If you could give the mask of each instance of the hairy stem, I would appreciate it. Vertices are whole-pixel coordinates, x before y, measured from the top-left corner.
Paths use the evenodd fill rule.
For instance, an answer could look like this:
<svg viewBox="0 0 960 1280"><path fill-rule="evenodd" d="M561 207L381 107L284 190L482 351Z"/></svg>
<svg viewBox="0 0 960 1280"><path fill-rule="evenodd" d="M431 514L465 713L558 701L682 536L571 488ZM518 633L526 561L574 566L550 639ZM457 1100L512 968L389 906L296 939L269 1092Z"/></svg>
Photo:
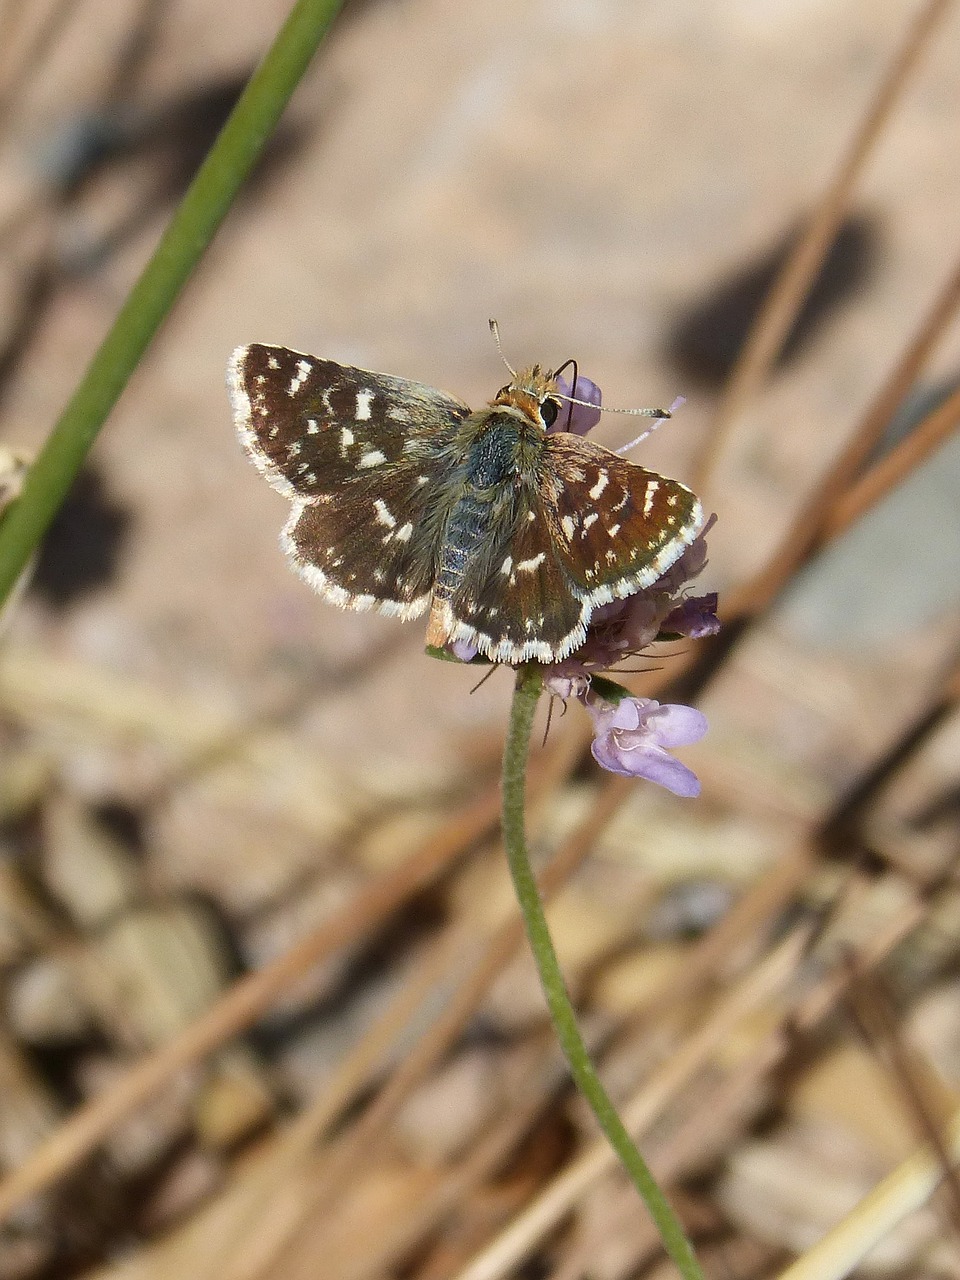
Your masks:
<svg viewBox="0 0 960 1280"><path fill-rule="evenodd" d="M531 664L518 670L503 763L503 836L511 873L552 1021L578 1090L583 1094L654 1220L666 1250L685 1280L703 1280L702 1273L681 1225L624 1126L601 1083L583 1041L557 959L527 851L524 820L526 764L533 718L542 689L542 678L538 668Z"/></svg>

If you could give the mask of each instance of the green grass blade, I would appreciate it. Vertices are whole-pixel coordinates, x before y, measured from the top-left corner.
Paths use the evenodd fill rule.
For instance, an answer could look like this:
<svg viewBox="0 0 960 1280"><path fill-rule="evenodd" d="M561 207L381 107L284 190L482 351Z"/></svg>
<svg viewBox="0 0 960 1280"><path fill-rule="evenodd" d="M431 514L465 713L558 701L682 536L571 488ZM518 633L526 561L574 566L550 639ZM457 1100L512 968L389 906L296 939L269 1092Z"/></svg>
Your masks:
<svg viewBox="0 0 960 1280"><path fill-rule="evenodd" d="M205 250L259 156L319 44L341 6L343 0L298 0L196 175L156 249L29 472L21 495L0 524L0 604L4 602L54 517L98 433L146 349Z"/></svg>

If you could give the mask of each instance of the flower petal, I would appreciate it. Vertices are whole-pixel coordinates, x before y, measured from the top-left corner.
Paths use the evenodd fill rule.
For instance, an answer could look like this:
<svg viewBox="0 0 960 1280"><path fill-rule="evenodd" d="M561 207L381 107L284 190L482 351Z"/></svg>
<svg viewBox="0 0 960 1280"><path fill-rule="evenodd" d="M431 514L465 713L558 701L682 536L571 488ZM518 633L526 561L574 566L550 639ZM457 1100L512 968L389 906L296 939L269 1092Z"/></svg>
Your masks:
<svg viewBox="0 0 960 1280"><path fill-rule="evenodd" d="M717 634L721 625L716 613L718 602L717 592L698 597L689 597L680 602L663 620L660 630L670 633L676 633L694 639L698 639Z"/></svg>
<svg viewBox="0 0 960 1280"><path fill-rule="evenodd" d="M708 725L706 717L697 709L679 704L667 704L650 709L644 716L644 727L650 731L660 746L670 748L689 745L698 741L707 733Z"/></svg>
<svg viewBox="0 0 960 1280"><path fill-rule="evenodd" d="M622 776L642 778L662 786L678 796L692 798L700 794L700 783L696 776L689 768L660 748L649 744L634 750L624 752L615 747L612 736L594 740L591 749L593 756L604 769Z"/></svg>
<svg viewBox="0 0 960 1280"><path fill-rule="evenodd" d="M601 417L600 407L602 396L600 388L590 379L578 373L575 388L562 376L556 380L562 396L574 396L588 404L564 404L564 408L552 429L585 436L597 425Z"/></svg>

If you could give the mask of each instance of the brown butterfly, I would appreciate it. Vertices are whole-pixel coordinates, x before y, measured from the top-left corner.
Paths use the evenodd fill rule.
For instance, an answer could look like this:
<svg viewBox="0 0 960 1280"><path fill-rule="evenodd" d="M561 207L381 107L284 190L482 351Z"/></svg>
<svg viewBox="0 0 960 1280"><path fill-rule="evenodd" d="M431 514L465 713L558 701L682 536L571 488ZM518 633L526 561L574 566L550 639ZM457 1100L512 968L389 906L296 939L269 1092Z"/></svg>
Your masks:
<svg viewBox="0 0 960 1280"><path fill-rule="evenodd" d="M255 344L237 349L230 362L228 382L238 431L248 454L274 487L294 502L281 542L297 571L318 592L342 607L414 618L429 609L427 644L441 647L459 640L497 663L558 662L582 645L593 609L652 585L681 555L704 525L703 511L696 496L680 483L645 469L582 437L554 430L566 398L554 375L537 367L515 374L485 409L474 411L453 396L415 382L346 366L279 347Z"/></svg>

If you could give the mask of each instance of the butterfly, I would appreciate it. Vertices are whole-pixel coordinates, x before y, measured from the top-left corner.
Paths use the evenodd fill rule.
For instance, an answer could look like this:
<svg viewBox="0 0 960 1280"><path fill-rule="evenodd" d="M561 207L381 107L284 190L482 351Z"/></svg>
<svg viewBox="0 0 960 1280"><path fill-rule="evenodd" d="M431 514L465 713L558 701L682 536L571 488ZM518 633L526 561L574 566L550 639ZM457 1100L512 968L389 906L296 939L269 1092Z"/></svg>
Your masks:
<svg viewBox="0 0 960 1280"><path fill-rule="evenodd" d="M451 395L413 381L355 368L276 346L254 344L236 349L229 364L228 385L239 436L254 465L294 505L280 541L297 572L320 594L341 607L414 618L429 610L426 644L440 648L459 642L498 664L558 663L582 645L595 608L649 587L676 562L704 526L704 513L696 496L680 483L645 469L586 439L556 430L565 400L555 375L536 366L515 374L486 407L477 411Z"/></svg>

